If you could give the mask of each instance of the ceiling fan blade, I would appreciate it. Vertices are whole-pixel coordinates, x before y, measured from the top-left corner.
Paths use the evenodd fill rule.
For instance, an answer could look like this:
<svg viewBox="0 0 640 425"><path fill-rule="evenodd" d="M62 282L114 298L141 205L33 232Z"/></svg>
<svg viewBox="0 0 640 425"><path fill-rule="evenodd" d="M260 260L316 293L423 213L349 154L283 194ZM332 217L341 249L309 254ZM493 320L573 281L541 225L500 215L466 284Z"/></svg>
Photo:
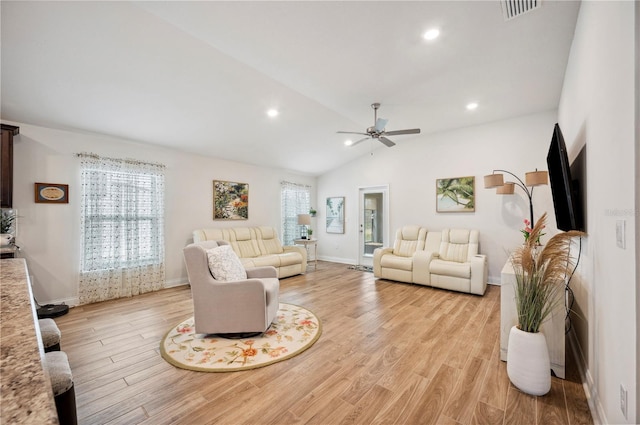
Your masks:
<svg viewBox="0 0 640 425"><path fill-rule="evenodd" d="M396 146L395 145L395 143L387 138L383 136L382 136L377 139L388 147Z"/></svg>
<svg viewBox="0 0 640 425"><path fill-rule="evenodd" d="M397 135L416 134L420 134L420 129L416 128L417 129L408 129L402 130L388 131L383 134L387 135L392 135L390 136Z"/></svg>
<svg viewBox="0 0 640 425"><path fill-rule="evenodd" d="M370 139L370 137L366 137L364 138L359 140L351 144L350 147L354 146L366 140Z"/></svg>
<svg viewBox="0 0 640 425"><path fill-rule="evenodd" d="M335 133L344 134L353 134L364 135L368 136L368 133L356 132L342 131L338 131Z"/></svg>
<svg viewBox="0 0 640 425"><path fill-rule="evenodd" d="M378 118L376 121L375 126L375 130L378 132L382 132L388 122L388 119Z"/></svg>

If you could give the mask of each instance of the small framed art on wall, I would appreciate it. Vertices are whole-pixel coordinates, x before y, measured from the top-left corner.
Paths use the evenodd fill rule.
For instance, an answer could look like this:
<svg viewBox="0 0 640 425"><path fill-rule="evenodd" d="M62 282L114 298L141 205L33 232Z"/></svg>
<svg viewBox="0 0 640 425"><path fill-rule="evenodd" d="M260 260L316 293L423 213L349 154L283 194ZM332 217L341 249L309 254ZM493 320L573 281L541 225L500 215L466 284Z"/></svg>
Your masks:
<svg viewBox="0 0 640 425"><path fill-rule="evenodd" d="M326 200L326 229L327 233L344 233L344 211L345 197L328 197Z"/></svg>
<svg viewBox="0 0 640 425"><path fill-rule="evenodd" d="M36 203L55 203L59 204L64 203L69 203L69 186L66 184L40 183L34 183L34 194Z"/></svg>

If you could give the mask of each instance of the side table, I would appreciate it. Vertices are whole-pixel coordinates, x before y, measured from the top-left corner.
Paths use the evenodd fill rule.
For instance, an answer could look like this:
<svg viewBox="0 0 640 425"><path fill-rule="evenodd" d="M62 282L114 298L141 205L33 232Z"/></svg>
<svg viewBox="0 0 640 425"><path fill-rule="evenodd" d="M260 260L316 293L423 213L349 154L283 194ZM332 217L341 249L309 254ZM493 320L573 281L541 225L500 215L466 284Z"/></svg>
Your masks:
<svg viewBox="0 0 640 425"><path fill-rule="evenodd" d="M307 257L309 260L309 245L313 245L314 249L314 254L313 258L314 264L314 271L317 270L317 239L295 239L294 242L297 245L304 245L307 252Z"/></svg>
<svg viewBox="0 0 640 425"><path fill-rule="evenodd" d="M17 257L16 256L17 252L19 249L16 245L7 245L9 246L4 246L0 247L0 259L13 258Z"/></svg>

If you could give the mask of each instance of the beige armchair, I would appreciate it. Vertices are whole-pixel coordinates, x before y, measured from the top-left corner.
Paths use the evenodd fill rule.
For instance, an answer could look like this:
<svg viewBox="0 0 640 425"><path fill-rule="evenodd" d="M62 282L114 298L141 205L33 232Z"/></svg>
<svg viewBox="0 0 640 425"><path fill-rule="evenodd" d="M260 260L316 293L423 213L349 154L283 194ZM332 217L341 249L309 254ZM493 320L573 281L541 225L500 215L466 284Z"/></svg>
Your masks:
<svg viewBox="0 0 640 425"><path fill-rule="evenodd" d="M379 248L374 251L374 277L406 282L414 282L414 262L413 258L416 253L424 250L426 237L427 233L427 229L419 226L411 225L400 228L396 233L396 237L393 248Z"/></svg>
<svg viewBox="0 0 640 425"><path fill-rule="evenodd" d="M271 266L246 268L247 280L227 281L216 280L210 271L207 250L218 246L230 244L225 241L204 241L186 246L183 251L189 282L191 287L194 310L195 329L198 334L230 334L261 333L267 330L277 314L279 307L279 282L275 268Z"/></svg>
<svg viewBox="0 0 640 425"><path fill-rule="evenodd" d="M432 258L429 264L430 285L436 287L475 294L483 295L486 290L488 269L486 256L478 254L479 242L479 234L477 230L459 229L444 229L441 233L441 240L438 254Z"/></svg>

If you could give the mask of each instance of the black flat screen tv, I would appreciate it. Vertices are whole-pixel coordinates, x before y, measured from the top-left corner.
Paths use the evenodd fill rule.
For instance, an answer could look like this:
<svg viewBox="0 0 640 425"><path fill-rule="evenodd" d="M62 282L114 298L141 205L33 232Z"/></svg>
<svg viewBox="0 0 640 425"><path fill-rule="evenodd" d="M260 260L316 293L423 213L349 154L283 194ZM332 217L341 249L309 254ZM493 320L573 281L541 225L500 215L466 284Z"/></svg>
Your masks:
<svg viewBox="0 0 640 425"><path fill-rule="evenodd" d="M557 228L564 231L575 230L584 230L584 223L581 204L579 199L579 195L572 179L571 170L566 147L562 133L558 124L556 122L554 129L552 138L548 153L547 159L548 171L553 201L556 219Z"/></svg>

